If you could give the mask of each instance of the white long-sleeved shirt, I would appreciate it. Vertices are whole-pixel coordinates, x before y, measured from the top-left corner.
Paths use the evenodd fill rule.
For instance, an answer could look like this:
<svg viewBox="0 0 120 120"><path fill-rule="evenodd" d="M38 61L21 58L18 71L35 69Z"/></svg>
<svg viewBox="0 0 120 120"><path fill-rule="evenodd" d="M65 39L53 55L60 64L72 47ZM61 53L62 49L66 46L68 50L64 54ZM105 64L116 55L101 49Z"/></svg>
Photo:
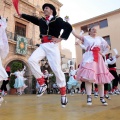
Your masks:
<svg viewBox="0 0 120 120"><path fill-rule="evenodd" d="M106 60L108 64L112 65L116 63L116 57L114 55L113 60L108 59Z"/></svg>

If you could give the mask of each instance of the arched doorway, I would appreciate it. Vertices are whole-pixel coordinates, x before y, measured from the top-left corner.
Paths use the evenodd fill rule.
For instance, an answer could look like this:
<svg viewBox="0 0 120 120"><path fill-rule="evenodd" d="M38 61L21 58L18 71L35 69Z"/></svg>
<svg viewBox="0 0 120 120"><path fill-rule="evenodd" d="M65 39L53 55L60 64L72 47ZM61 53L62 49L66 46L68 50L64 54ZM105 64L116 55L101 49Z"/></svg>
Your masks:
<svg viewBox="0 0 120 120"><path fill-rule="evenodd" d="M19 59L16 60L15 58L14 60L8 61L9 62L5 64L5 68L9 68L10 69L12 65L13 62L17 62L22 63L22 65L23 69L25 65L26 66L26 70L24 76L27 80L26 79L25 83L28 87L25 89L25 94L31 94L32 92L33 87L32 89L33 84L32 86L33 83L32 82L33 77L28 64L26 61Z"/></svg>

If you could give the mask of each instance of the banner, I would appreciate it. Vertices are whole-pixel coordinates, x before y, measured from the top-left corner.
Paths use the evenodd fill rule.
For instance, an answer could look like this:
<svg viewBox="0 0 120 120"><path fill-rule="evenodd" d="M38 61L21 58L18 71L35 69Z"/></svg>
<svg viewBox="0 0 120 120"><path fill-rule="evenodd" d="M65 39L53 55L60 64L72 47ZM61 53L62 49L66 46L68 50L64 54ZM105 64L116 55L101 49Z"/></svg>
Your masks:
<svg viewBox="0 0 120 120"><path fill-rule="evenodd" d="M28 42L27 38L17 35L17 40L16 49L16 53L23 55L26 55L27 53L27 43L28 45L27 40Z"/></svg>
<svg viewBox="0 0 120 120"><path fill-rule="evenodd" d="M19 0L12 0L12 1L17 13L18 13L19 16L20 14L18 8L18 6Z"/></svg>

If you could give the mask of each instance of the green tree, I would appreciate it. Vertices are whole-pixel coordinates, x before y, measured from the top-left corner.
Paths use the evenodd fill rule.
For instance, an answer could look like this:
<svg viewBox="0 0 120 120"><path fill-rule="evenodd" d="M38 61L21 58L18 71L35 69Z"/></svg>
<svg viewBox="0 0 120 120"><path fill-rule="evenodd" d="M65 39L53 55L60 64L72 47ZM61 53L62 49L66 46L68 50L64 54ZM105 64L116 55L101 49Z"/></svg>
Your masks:
<svg viewBox="0 0 120 120"><path fill-rule="evenodd" d="M13 73L17 71L18 69L22 69L22 63L17 61L16 61L12 63L11 68L11 73ZM9 84L10 86L10 88L14 88L15 78L16 78L13 74L10 78Z"/></svg>
<svg viewBox="0 0 120 120"><path fill-rule="evenodd" d="M49 78L49 79L51 83L55 83L56 82L56 78L54 73L49 73L54 75Z"/></svg>

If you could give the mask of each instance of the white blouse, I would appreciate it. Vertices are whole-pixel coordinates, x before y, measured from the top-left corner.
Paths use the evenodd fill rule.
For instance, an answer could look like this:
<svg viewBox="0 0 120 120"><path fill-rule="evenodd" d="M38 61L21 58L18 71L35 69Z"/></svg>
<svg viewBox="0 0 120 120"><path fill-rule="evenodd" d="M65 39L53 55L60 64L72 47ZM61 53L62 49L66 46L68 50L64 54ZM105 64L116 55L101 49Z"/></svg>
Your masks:
<svg viewBox="0 0 120 120"><path fill-rule="evenodd" d="M69 76L73 76L76 75L76 70L70 70Z"/></svg>
<svg viewBox="0 0 120 120"><path fill-rule="evenodd" d="M88 35L89 36L84 36L84 43L83 44L87 50L86 51L83 55L83 65L87 62L88 63L93 62L94 58L93 56L93 52L91 50L95 47L101 48L100 49L100 51L105 55L109 50L107 46L108 46L108 44L103 38L98 36L94 38L92 38L92 37Z"/></svg>
<svg viewBox="0 0 120 120"><path fill-rule="evenodd" d="M113 60L107 59L107 63L111 65L115 64L116 62L116 57L115 56L111 57L113 58Z"/></svg>

